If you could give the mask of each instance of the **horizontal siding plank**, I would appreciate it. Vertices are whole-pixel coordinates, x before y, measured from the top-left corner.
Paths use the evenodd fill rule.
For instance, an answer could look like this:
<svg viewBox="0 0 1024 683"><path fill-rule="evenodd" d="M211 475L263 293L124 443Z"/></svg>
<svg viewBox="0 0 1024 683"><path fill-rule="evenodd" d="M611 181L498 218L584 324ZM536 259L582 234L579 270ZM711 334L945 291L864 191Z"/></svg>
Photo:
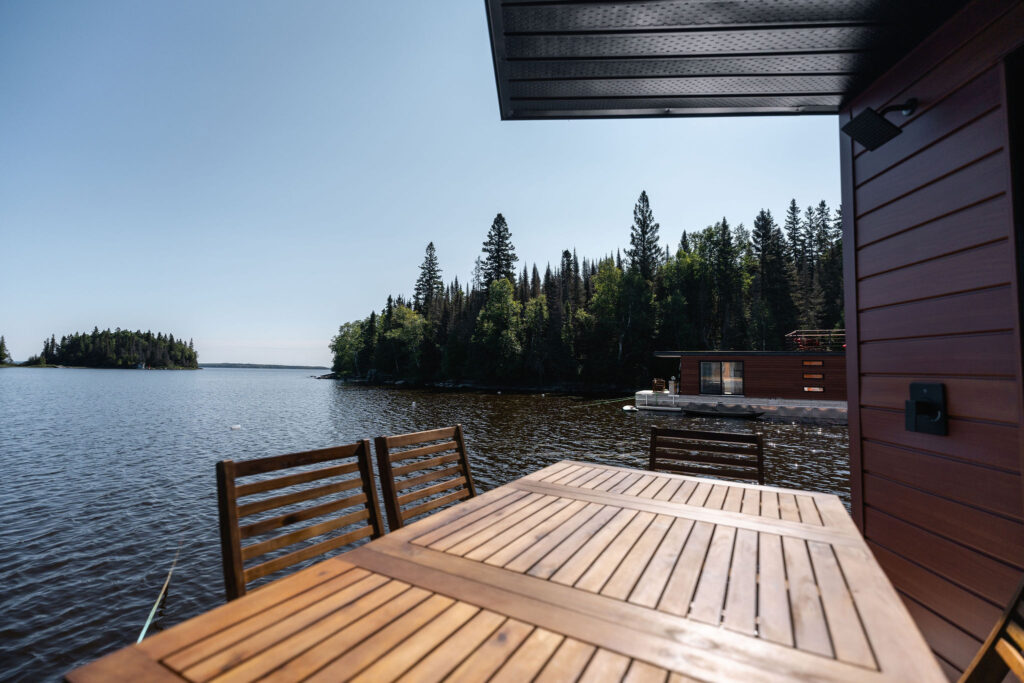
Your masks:
<svg viewBox="0 0 1024 683"><path fill-rule="evenodd" d="M881 375L861 377L860 403L864 406L890 409L902 411L909 396L909 385L913 382L938 382L946 385L947 411L954 418L978 419L1016 424L1019 417L1018 387L1014 380L953 377L927 377Z"/></svg>
<svg viewBox="0 0 1024 683"><path fill-rule="evenodd" d="M1001 609L961 588L947 580L905 559L891 549L883 547L869 538L868 544L879 563L898 591L904 593L939 615L958 624L976 639L983 640L1001 615Z"/></svg>
<svg viewBox="0 0 1024 683"><path fill-rule="evenodd" d="M1006 239L992 243L862 279L857 285L858 299L858 309L862 311L876 307L1004 285L1014 280L1014 254Z"/></svg>
<svg viewBox="0 0 1024 683"><path fill-rule="evenodd" d="M894 200L911 193L954 169L966 166L1003 147L1003 132L1006 126L1005 111L1000 107L991 111L931 146L892 167L869 181L861 183L855 192L855 204L861 217Z"/></svg>
<svg viewBox="0 0 1024 683"><path fill-rule="evenodd" d="M981 646L981 641L955 626L908 596L900 594L904 604L922 632L934 652L943 659L951 663L961 672L970 664L974 655Z"/></svg>
<svg viewBox="0 0 1024 683"><path fill-rule="evenodd" d="M1014 334L1009 332L996 332L987 334L937 337L903 340L868 342L860 344L860 373L941 374L953 376L982 376L1015 377L1018 369L1018 354Z"/></svg>
<svg viewBox="0 0 1024 683"><path fill-rule="evenodd" d="M1024 567L1024 523L1014 521L867 473L864 477L864 501L866 505L913 524L930 530L947 538L1013 565L1019 569Z"/></svg>
<svg viewBox="0 0 1024 683"><path fill-rule="evenodd" d="M881 208L857 220L857 246L861 247L896 233L926 222L1007 191L1006 154L999 152L974 163Z"/></svg>
<svg viewBox="0 0 1024 683"><path fill-rule="evenodd" d="M892 236L859 249L857 255L858 276L862 278L967 249L1000 239L1006 239L1011 231L1010 203L1006 195L1002 194L961 210Z"/></svg>
<svg viewBox="0 0 1024 683"><path fill-rule="evenodd" d="M1000 472L928 454L866 441L863 445L864 476L873 473L933 494L1018 520L1024 519L1021 509L1021 480L1018 474Z"/></svg>
<svg viewBox="0 0 1024 683"><path fill-rule="evenodd" d="M1020 579L1020 573L1018 569L948 540L937 534L919 528L868 506L865 510L865 533L872 540L886 547L898 550L901 556L938 574L998 605L1007 605Z"/></svg>
<svg viewBox="0 0 1024 683"><path fill-rule="evenodd" d="M1000 104L1001 77L997 68L990 68L933 106L911 117L902 128L902 134L872 153L858 156L854 162L855 176L861 184L928 146Z"/></svg>
<svg viewBox="0 0 1024 683"><path fill-rule="evenodd" d="M1013 330L1017 323L1015 295L1007 284L999 287L871 309L859 314L859 332L861 341L932 336L966 334L984 332Z"/></svg>

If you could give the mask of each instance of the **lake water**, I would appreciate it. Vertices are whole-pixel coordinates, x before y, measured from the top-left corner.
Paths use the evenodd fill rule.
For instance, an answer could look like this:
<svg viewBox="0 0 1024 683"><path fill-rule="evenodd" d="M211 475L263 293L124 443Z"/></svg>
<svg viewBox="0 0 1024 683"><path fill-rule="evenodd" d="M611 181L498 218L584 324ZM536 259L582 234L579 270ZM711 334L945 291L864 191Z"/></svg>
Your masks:
<svg viewBox="0 0 1024 683"><path fill-rule="evenodd" d="M181 553L166 603L152 629L162 629L223 603L214 465L220 459L245 459L353 442L358 439L463 423L477 487L484 491L559 460L569 458L644 468L651 425L759 432L766 434L766 472L768 484L835 493L849 503L848 437L846 427L759 423L621 411L621 404L574 397L365 388L310 378L310 371L222 369L182 372L50 369L4 369L0 371L0 549L0 678L19 680L54 679L75 666L136 641L180 543Z"/></svg>

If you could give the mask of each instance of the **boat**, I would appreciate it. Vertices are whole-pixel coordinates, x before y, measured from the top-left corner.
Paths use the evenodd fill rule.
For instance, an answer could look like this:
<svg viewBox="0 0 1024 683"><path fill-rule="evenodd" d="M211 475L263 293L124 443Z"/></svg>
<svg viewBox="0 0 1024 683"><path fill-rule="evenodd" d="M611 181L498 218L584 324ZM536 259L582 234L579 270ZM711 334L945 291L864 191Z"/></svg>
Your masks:
<svg viewBox="0 0 1024 683"><path fill-rule="evenodd" d="M748 409L738 408L722 408L711 407L707 408L684 408L683 411L685 415L693 417L720 417L740 419L757 419L763 415L765 411L756 411Z"/></svg>

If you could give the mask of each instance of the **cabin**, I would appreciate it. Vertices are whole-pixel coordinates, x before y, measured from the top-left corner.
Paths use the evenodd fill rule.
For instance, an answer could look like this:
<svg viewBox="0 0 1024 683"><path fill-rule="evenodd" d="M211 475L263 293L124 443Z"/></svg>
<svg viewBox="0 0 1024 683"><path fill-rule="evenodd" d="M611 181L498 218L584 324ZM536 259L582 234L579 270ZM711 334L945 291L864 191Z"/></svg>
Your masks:
<svg viewBox="0 0 1024 683"><path fill-rule="evenodd" d="M679 371L675 394L714 397L742 397L754 399L789 399L807 401L846 401L846 379L845 352L838 352L709 351L657 351L656 358L678 359Z"/></svg>
<svg viewBox="0 0 1024 683"><path fill-rule="evenodd" d="M1021 284L1024 280L1023 182L1024 4L1019 0L916 0L856 3L810 0L783 3L690 1L578 2L486 0L500 113L504 120L827 114L837 117L843 220L847 396L850 437L852 516L951 680L962 672L1002 612L1024 570L1024 414L1022 410ZM685 154L666 139L665 154Z"/></svg>
<svg viewBox="0 0 1024 683"><path fill-rule="evenodd" d="M775 420L839 424L846 424L848 420L845 355L843 351L820 351L659 351L654 354L657 359L678 360L678 380L666 383L667 389L660 390L660 379L656 388L635 392L635 405L637 409L682 412L693 415L717 415L726 414Z"/></svg>

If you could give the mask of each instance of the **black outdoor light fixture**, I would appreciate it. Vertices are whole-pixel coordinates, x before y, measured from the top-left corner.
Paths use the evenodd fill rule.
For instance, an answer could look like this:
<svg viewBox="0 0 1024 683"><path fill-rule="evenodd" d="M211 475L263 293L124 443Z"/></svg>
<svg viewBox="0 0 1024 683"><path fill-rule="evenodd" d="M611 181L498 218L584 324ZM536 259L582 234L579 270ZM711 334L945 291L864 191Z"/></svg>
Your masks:
<svg viewBox="0 0 1024 683"><path fill-rule="evenodd" d="M901 133L901 128L892 123L885 118L885 114L895 111L899 111L905 116L909 116L916 110L917 104L916 98L911 98L901 104L891 105L878 112L869 107L865 109L859 114L843 126L841 130L870 151L876 149Z"/></svg>

